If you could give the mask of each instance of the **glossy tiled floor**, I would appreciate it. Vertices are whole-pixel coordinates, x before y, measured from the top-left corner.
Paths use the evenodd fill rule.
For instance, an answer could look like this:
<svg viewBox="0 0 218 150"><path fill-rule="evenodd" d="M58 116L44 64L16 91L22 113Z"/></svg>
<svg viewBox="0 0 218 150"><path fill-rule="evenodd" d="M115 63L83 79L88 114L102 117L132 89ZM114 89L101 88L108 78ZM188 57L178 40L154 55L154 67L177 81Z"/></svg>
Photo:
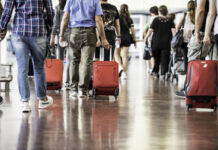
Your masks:
<svg viewBox="0 0 218 150"><path fill-rule="evenodd" d="M47 92L54 98L54 105L46 110L38 110L37 105L33 84L32 84L31 102L32 112L28 114L23 114L20 107L19 96L16 83L16 76L11 85L11 91L8 93L0 92L5 99L4 103L0 107L0 150L80 150L218 150L218 121L217 112L204 111L203 110L186 112L184 100L175 97L173 93L181 85L165 82L159 79L154 79L147 74L144 62L132 59L130 65L128 79L120 82L120 95L118 101L114 101L114 97L98 97L97 100L89 99L85 100L69 98L69 93L64 91L60 93L52 91Z"/></svg>

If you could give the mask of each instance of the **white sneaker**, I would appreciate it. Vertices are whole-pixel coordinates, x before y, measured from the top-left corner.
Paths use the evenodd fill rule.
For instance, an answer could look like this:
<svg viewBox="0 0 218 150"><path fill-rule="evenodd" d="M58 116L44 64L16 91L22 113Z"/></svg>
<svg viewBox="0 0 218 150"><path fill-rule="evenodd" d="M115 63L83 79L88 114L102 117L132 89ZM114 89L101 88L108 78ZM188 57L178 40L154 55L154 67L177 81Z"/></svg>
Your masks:
<svg viewBox="0 0 218 150"><path fill-rule="evenodd" d="M78 93L77 91L71 91L70 94L71 97L73 98L77 97Z"/></svg>
<svg viewBox="0 0 218 150"><path fill-rule="evenodd" d="M39 105L38 108L41 109L47 108L49 106L53 104L53 98L50 96L46 96L46 98L39 101Z"/></svg>
<svg viewBox="0 0 218 150"><path fill-rule="evenodd" d="M22 112L30 112L31 110L31 108L29 104L29 101L25 102L22 102Z"/></svg>
<svg viewBox="0 0 218 150"><path fill-rule="evenodd" d="M87 96L87 92L81 91L80 90L78 94L79 98L86 98Z"/></svg>
<svg viewBox="0 0 218 150"><path fill-rule="evenodd" d="M125 72L123 72L121 78L125 80L127 79L127 73Z"/></svg>

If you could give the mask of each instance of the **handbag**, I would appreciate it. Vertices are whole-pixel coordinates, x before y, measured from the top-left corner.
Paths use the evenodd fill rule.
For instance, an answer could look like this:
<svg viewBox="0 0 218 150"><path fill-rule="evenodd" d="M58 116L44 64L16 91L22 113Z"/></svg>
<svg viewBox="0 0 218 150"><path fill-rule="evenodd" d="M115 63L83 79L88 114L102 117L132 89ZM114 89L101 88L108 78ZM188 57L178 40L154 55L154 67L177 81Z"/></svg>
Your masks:
<svg viewBox="0 0 218 150"><path fill-rule="evenodd" d="M175 35L175 37L174 35L171 41L171 48L175 49L181 47L182 44L184 40L183 37L183 29L180 29Z"/></svg>
<svg viewBox="0 0 218 150"><path fill-rule="evenodd" d="M183 35L183 30L185 23L186 13L184 13L184 18L183 22L182 27L175 35L175 37L174 35L171 41L171 48L175 49L181 47L182 44L184 40Z"/></svg>
<svg viewBox="0 0 218 150"><path fill-rule="evenodd" d="M148 52L152 49L147 46L145 46L144 50L143 59L146 60L150 60L151 58L150 52Z"/></svg>

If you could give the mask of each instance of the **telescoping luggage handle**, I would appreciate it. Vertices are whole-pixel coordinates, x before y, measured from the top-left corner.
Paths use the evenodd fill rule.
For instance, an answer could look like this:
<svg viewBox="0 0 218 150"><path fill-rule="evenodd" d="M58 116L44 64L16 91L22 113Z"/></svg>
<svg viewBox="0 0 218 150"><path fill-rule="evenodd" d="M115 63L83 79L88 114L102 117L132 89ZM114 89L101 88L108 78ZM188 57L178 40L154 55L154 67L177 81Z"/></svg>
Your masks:
<svg viewBox="0 0 218 150"><path fill-rule="evenodd" d="M100 47L100 61L104 61L104 48L102 47ZM110 61L112 61L112 46L110 44L110 50L109 48L110 53L110 57L109 55Z"/></svg>

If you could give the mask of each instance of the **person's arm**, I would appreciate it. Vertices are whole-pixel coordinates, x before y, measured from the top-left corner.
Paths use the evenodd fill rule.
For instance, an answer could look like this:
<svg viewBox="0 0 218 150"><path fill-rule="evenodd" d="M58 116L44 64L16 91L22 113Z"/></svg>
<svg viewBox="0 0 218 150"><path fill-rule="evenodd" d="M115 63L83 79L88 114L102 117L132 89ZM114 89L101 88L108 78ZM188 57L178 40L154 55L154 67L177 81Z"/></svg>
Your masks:
<svg viewBox="0 0 218 150"><path fill-rule="evenodd" d="M10 20L14 6L14 0L6 0L5 3L3 11L1 15L0 24L0 41L4 39L6 35L7 31L7 25Z"/></svg>
<svg viewBox="0 0 218 150"><path fill-rule="evenodd" d="M177 25L176 26L176 32L181 29L183 23L185 18L185 14L183 13Z"/></svg>
<svg viewBox="0 0 218 150"><path fill-rule="evenodd" d="M149 28L149 29L144 40L145 43L147 44L149 38L154 30L151 28Z"/></svg>
<svg viewBox="0 0 218 150"><path fill-rule="evenodd" d="M60 36L59 40L59 44L60 43L64 41L66 41L66 39L64 37L64 33L69 21L70 15L70 13L69 12L65 12L62 19L61 24L60 33L59 38Z"/></svg>
<svg viewBox="0 0 218 150"><path fill-rule="evenodd" d="M118 39L121 44L120 35L120 26L119 19L117 19L116 18L115 23L116 35L117 33L116 37L117 35L117 41Z"/></svg>
<svg viewBox="0 0 218 150"><path fill-rule="evenodd" d="M58 35L58 32L60 28L60 10L59 12L58 8L55 9L55 14L53 23L52 34L51 32L50 46L54 46L55 44L55 36Z"/></svg>
<svg viewBox="0 0 218 150"><path fill-rule="evenodd" d="M101 42L99 36L98 30L96 29L97 40L96 47L100 47L101 46Z"/></svg>
<svg viewBox="0 0 218 150"><path fill-rule="evenodd" d="M197 3L196 13L195 20L195 35L198 42L199 43L201 43L200 32L200 30L202 26L204 17L205 9L206 0L198 0Z"/></svg>
<svg viewBox="0 0 218 150"><path fill-rule="evenodd" d="M211 29L213 25L215 19L216 13L215 3L214 0L210 0L209 3L209 11L207 17L205 32L204 38L203 41L205 44L210 44L211 42L210 37Z"/></svg>
<svg viewBox="0 0 218 150"><path fill-rule="evenodd" d="M101 43L102 47L104 47L105 49L109 49L109 44L107 40L106 39L105 32L104 31L104 27L103 23L102 18L101 16L95 16L95 20L97 29L100 37L101 37L101 41L102 45Z"/></svg>

